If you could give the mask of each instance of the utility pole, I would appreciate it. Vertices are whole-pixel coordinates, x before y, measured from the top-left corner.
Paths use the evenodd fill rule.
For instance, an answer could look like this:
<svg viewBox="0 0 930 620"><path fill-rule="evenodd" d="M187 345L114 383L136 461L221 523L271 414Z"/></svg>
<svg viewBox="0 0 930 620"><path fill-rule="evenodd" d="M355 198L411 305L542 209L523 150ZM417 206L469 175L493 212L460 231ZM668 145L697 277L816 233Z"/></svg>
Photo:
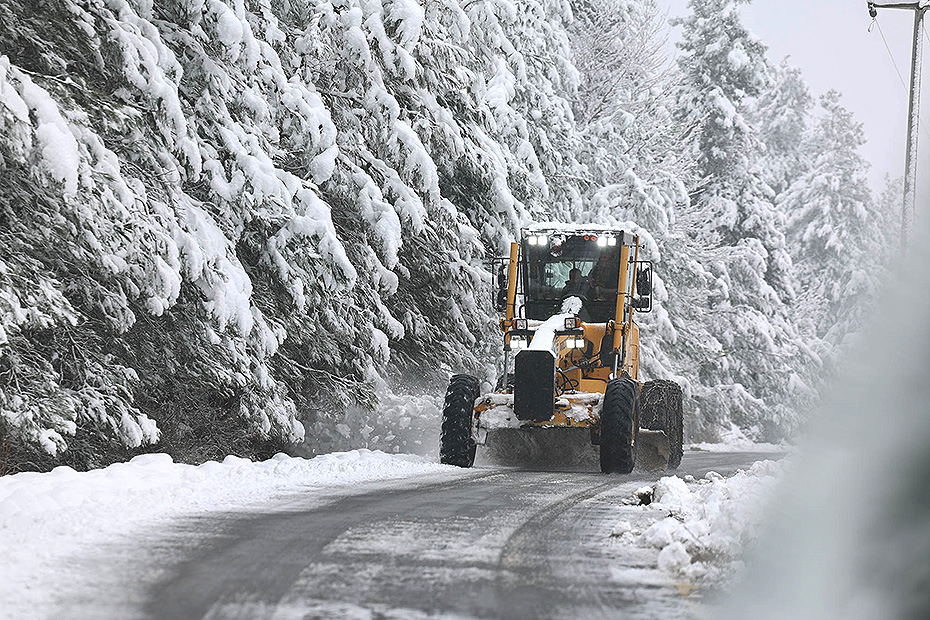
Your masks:
<svg viewBox="0 0 930 620"><path fill-rule="evenodd" d="M877 17L877 9L902 9L914 11L914 32L910 81L905 180L901 224L901 238L902 254L906 251L908 230L915 215L916 195L917 149L921 83L920 78L923 44L921 34L924 14L930 7L930 0L920 0L912 2L878 4L872 1L867 2L869 13L873 19Z"/></svg>

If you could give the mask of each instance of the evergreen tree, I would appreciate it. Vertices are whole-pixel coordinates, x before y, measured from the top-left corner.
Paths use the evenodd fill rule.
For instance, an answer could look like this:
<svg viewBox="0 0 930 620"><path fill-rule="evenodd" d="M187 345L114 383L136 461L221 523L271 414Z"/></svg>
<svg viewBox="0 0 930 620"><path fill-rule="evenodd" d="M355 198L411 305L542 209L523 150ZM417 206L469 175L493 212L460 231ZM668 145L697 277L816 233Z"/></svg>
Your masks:
<svg viewBox="0 0 930 620"><path fill-rule="evenodd" d="M266 0L146 3L124 0L90 5L64 0L49 11L15 0L0 6L0 68L4 211L0 356L2 389L2 432L79 466L154 442L182 458L197 459L237 451L259 455L305 436L310 451L360 443L390 447L390 429L345 413L391 397L388 379L465 369L481 373L491 349L485 251L497 252L528 219L546 219L552 208L577 209L578 188L552 180L580 175L572 114L563 94L573 92L575 78L564 28L571 18L566 2L485 3L397 0L299 0L282 4ZM81 455L73 448L91 439L107 444Z"/></svg>
<svg viewBox="0 0 930 620"><path fill-rule="evenodd" d="M793 299L792 264L784 239L785 217L772 203L774 193L764 180L761 155L765 150L747 115L749 104L770 85L770 69L765 59L765 46L742 26L738 8L745 0L690 0L691 15L680 22L683 27L679 65L683 75L678 101L678 119L693 129L692 152L698 163L697 177L691 180L692 207L680 216L683 225L700 249L699 259L706 274L701 286L707 286L706 305L700 310L711 337L705 349L719 353L699 361L705 411L722 410L729 412L720 416L750 431L773 438L791 429L798 421L791 402L809 392L803 379L805 366L816 359L792 326L786 304Z"/></svg>
<svg viewBox="0 0 930 620"><path fill-rule="evenodd" d="M868 165L859 151L865 140L862 127L842 105L840 93L832 90L820 98L822 113L809 142L816 147L810 169L796 180L784 194L781 205L789 215L789 240L795 254L800 294L799 305L812 323L815 334L831 345L838 345L860 328L869 306L862 301L873 299L883 277L883 257L886 253L885 222L875 206L867 178Z"/></svg>
<svg viewBox="0 0 930 620"><path fill-rule="evenodd" d="M774 78L771 85L754 103L750 111L750 119L765 147L762 169L766 183L772 188L776 196L780 196L794 180L806 172L810 164L808 150L809 120L814 101L799 69L790 65L786 57L773 71Z"/></svg>

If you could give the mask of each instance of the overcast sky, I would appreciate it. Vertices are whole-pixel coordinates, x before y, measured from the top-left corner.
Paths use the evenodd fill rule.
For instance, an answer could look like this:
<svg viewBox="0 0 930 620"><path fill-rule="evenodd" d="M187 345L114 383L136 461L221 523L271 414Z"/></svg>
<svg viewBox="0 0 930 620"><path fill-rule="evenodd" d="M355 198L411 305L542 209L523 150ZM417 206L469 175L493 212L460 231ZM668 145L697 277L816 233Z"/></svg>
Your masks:
<svg viewBox="0 0 930 620"><path fill-rule="evenodd" d="M872 165L871 178L874 189L883 188L883 177L887 172L896 177L903 176L907 109L907 90L900 81L877 28L869 33L870 18L864 0L755 0L742 8L745 24L769 46L770 60L778 62L785 56L790 56L790 62L801 69L815 97L834 87L843 93L845 104L864 126L868 142L863 152ZM878 20L905 83L909 79L913 24L913 11L880 10ZM923 128L920 136L922 153L930 154L930 80L925 79L923 89ZM658 0L659 5L667 8L671 16L687 15L687 0ZM930 36L925 41L925 74L930 71ZM922 173L927 159L921 155Z"/></svg>

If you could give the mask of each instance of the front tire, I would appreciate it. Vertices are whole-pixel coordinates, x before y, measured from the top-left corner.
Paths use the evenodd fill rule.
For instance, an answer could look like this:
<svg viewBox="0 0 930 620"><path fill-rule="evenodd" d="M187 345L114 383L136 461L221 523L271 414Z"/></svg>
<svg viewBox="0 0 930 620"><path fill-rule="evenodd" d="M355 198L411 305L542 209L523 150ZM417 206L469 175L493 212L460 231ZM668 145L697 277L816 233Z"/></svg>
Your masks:
<svg viewBox="0 0 930 620"><path fill-rule="evenodd" d="M479 383L476 377L461 374L452 376L445 398L440 439L440 463L467 468L473 465L476 454L476 445L472 437L472 429L474 404L479 395Z"/></svg>
<svg viewBox="0 0 930 620"><path fill-rule="evenodd" d="M610 381L607 386L604 397L600 420L600 464L602 473L630 474L635 466L635 435L637 427L637 412L638 384L630 378L624 376Z"/></svg>

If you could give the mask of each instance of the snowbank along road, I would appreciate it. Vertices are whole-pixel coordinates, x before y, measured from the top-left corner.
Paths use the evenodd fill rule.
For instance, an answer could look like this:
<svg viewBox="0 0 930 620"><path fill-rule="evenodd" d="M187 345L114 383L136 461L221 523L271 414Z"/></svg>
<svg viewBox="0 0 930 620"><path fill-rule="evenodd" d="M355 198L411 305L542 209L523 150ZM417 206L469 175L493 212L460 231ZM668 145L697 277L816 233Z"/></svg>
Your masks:
<svg viewBox="0 0 930 620"><path fill-rule="evenodd" d="M621 502L644 484L654 482L659 475L604 476L599 474L520 471L494 468L433 475L423 479L364 485L322 506L293 497L265 514L227 514L223 519L191 520L179 525L163 544L178 545L196 543L180 562L173 563L147 593L143 616L168 620L187 618L231 619L338 618L582 618L615 617L620 610L625 618L689 617L694 610L675 582L656 568L656 550L611 544L610 535ZM679 473L699 477L711 470L727 475L769 455L688 453Z"/></svg>

